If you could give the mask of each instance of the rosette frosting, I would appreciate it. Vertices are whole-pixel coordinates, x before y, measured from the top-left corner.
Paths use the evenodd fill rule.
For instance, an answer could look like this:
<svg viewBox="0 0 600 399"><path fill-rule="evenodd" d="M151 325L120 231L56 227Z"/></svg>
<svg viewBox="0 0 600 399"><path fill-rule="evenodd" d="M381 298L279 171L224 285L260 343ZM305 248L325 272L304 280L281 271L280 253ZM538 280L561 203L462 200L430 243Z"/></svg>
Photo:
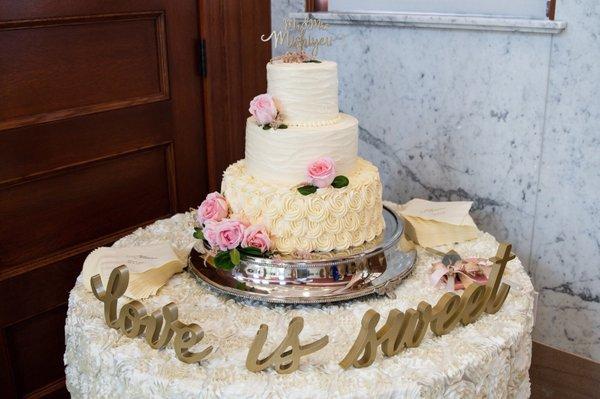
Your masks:
<svg viewBox="0 0 600 399"><path fill-rule="evenodd" d="M293 187L283 186L256 178L247 172L244 159L233 164L225 171L222 186L222 190L234 213L244 214L251 223L264 224L268 230L275 250L285 253L298 251L303 252L341 250L360 245L375 238L383 231L384 225L382 214L382 188L377 168L369 162L359 158L354 172L348 177L350 182L348 186L339 189L331 187L321 188L314 194L303 196Z"/></svg>

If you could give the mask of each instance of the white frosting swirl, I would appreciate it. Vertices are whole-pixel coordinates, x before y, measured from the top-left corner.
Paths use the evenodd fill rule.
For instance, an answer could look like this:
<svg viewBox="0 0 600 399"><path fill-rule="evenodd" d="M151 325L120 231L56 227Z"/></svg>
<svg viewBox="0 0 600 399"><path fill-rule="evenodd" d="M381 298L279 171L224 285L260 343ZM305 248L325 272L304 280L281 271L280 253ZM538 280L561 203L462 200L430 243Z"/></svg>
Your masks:
<svg viewBox="0 0 600 399"><path fill-rule="evenodd" d="M326 215L326 208L324 202L317 197L313 197L309 199L307 210L308 210L308 215L309 220L313 221L322 222Z"/></svg>

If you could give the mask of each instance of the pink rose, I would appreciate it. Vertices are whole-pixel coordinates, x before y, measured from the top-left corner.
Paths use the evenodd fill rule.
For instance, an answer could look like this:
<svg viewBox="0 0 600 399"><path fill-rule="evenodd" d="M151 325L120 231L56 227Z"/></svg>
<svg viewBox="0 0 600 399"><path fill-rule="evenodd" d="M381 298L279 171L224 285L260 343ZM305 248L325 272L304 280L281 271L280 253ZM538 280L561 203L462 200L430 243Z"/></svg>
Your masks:
<svg viewBox="0 0 600 399"><path fill-rule="evenodd" d="M336 175L335 164L333 159L329 157L323 157L314 162L310 164L307 170L307 175L310 183L320 188L330 186L334 179Z"/></svg>
<svg viewBox="0 0 600 399"><path fill-rule="evenodd" d="M234 249L240 245L244 236L245 227L240 221L228 219L224 219L215 224L216 240L216 245L223 251Z"/></svg>
<svg viewBox="0 0 600 399"><path fill-rule="evenodd" d="M228 204L224 196L217 192L209 193L204 201L203 201L198 209L197 216L199 223L204 224L207 220L215 221L219 221L227 217L228 213Z"/></svg>
<svg viewBox="0 0 600 399"><path fill-rule="evenodd" d="M255 118L259 124L263 125L272 123L276 118L278 112L272 97L268 94L262 94L257 96L251 101L249 111Z"/></svg>
<svg viewBox="0 0 600 399"><path fill-rule="evenodd" d="M207 220L204 225L204 227L202 231L205 238L211 247L211 248L215 248L218 246L217 237L217 233L216 226L219 223L211 220Z"/></svg>
<svg viewBox="0 0 600 399"><path fill-rule="evenodd" d="M260 249L262 253L266 252L270 249L271 243L268 235L264 226L262 225L255 225L248 227L245 231L241 246L245 248L250 247L254 247Z"/></svg>

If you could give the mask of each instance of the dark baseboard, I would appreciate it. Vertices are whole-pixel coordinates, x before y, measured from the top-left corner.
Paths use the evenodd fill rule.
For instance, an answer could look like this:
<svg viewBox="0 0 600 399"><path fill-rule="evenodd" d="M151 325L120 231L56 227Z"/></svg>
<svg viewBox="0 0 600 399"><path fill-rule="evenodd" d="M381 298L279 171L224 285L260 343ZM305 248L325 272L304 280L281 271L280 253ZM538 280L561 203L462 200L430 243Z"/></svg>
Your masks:
<svg viewBox="0 0 600 399"><path fill-rule="evenodd" d="M532 363L530 373L532 398L536 399L557 398L567 398L572 399L600 397L600 363L564 351L533 341Z"/></svg>

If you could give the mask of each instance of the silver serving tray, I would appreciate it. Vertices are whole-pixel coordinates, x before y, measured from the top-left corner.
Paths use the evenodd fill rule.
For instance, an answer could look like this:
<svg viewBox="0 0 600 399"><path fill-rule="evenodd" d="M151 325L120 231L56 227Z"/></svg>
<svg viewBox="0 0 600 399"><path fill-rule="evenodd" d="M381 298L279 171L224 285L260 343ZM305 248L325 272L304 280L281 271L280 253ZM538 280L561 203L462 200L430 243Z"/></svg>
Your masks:
<svg viewBox="0 0 600 399"><path fill-rule="evenodd" d="M416 251L402 252L399 244L403 229L403 222L393 210L384 206L383 215L385 222L384 232L373 240L360 246L345 251L315 252L301 257L297 255L277 255L271 258L245 256L239 265L230 271L218 269L206 262L205 256L193 249L187 269L195 276L220 292L244 298L274 303L296 304L315 303L324 303L348 300L376 293L393 296L393 292L402 279L412 272L416 258Z"/></svg>

